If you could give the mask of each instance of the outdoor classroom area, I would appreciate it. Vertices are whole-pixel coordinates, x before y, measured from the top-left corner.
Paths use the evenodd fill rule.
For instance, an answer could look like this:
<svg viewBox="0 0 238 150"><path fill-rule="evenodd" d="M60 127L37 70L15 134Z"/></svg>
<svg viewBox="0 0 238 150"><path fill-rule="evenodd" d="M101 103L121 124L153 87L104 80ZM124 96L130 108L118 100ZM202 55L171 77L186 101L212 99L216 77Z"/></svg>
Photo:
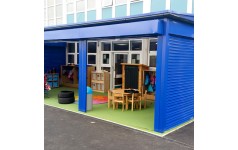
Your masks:
<svg viewBox="0 0 238 150"><path fill-rule="evenodd" d="M125 17L121 19L113 20L101 20L84 24L65 25L54 27L46 27L44 30L44 61L45 83L44 90L45 94L44 103L51 106L75 112L93 117L160 136L163 136L187 124L193 122L194 112L194 25L193 15L181 14L169 11L163 11L161 12L143 14L132 17Z"/></svg>

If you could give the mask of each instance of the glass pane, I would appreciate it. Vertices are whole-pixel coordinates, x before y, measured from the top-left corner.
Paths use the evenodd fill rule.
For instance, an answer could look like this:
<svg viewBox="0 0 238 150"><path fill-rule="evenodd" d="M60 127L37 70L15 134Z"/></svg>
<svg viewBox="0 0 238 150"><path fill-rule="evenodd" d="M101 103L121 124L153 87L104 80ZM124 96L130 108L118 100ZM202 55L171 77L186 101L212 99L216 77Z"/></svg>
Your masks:
<svg viewBox="0 0 238 150"><path fill-rule="evenodd" d="M48 24L47 20L44 21L44 26L47 26Z"/></svg>
<svg viewBox="0 0 238 150"><path fill-rule="evenodd" d="M48 22L48 24L49 26L54 25L54 19L50 19Z"/></svg>
<svg viewBox="0 0 238 150"><path fill-rule="evenodd" d="M102 51L111 51L111 42L102 42Z"/></svg>
<svg viewBox="0 0 238 150"><path fill-rule="evenodd" d="M131 50L134 51L141 51L142 49L142 41L131 41Z"/></svg>
<svg viewBox="0 0 238 150"><path fill-rule="evenodd" d="M77 12L86 10L83 8L85 8L84 5L85 5L84 0L81 0L76 2L77 3L76 6L77 4L76 9Z"/></svg>
<svg viewBox="0 0 238 150"><path fill-rule="evenodd" d="M116 76L118 74L122 74L122 67L121 63L127 63L128 61L127 62L128 58L128 55L126 54L116 54L115 57L115 70Z"/></svg>
<svg viewBox="0 0 238 150"><path fill-rule="evenodd" d="M97 42L88 42L88 53L96 53L97 46Z"/></svg>
<svg viewBox="0 0 238 150"><path fill-rule="evenodd" d="M70 3L74 1L75 0L66 0L66 3Z"/></svg>
<svg viewBox="0 0 238 150"><path fill-rule="evenodd" d="M73 3L69 3L68 5L67 3L67 13L69 13L73 12Z"/></svg>
<svg viewBox="0 0 238 150"><path fill-rule="evenodd" d="M113 1L111 0L102 0L102 5L103 7L107 6L111 6Z"/></svg>
<svg viewBox="0 0 238 150"><path fill-rule="evenodd" d="M157 51L157 40L155 39L151 40L150 41L150 51Z"/></svg>
<svg viewBox="0 0 238 150"><path fill-rule="evenodd" d="M110 58L109 54L103 54L103 64L109 64L109 56Z"/></svg>
<svg viewBox="0 0 238 150"><path fill-rule="evenodd" d="M59 24L63 24L63 19L61 18L57 18L56 21L57 26Z"/></svg>
<svg viewBox="0 0 238 150"><path fill-rule="evenodd" d="M67 14L67 24L71 24L74 23L74 14Z"/></svg>
<svg viewBox="0 0 238 150"><path fill-rule="evenodd" d="M48 19L53 19L54 17L54 7L49 7L48 10Z"/></svg>
<svg viewBox="0 0 238 150"><path fill-rule="evenodd" d="M48 0L48 4L47 2L48 6L50 6L54 5L54 0Z"/></svg>
<svg viewBox="0 0 238 150"><path fill-rule="evenodd" d="M96 55L88 55L88 64L96 64Z"/></svg>
<svg viewBox="0 0 238 150"><path fill-rule="evenodd" d="M74 63L74 55L68 55L68 63Z"/></svg>
<svg viewBox="0 0 238 150"><path fill-rule="evenodd" d="M56 17L62 17L63 13L63 9L62 5L57 5L56 8Z"/></svg>
<svg viewBox="0 0 238 150"><path fill-rule="evenodd" d="M116 5L125 4L127 3L127 0L115 0L115 3Z"/></svg>
<svg viewBox="0 0 238 150"><path fill-rule="evenodd" d="M68 43L68 53L74 53L75 51L75 43Z"/></svg>
<svg viewBox="0 0 238 150"><path fill-rule="evenodd" d="M128 51L129 49L129 41L121 41L119 42L113 42L113 50L116 51Z"/></svg>
<svg viewBox="0 0 238 150"><path fill-rule="evenodd" d="M150 60L149 65L151 67L156 67L156 56L150 56Z"/></svg>
<svg viewBox="0 0 238 150"><path fill-rule="evenodd" d="M140 64L140 54L132 54L131 57L131 63L134 64Z"/></svg>
<svg viewBox="0 0 238 150"><path fill-rule="evenodd" d="M62 1L64 0L56 0L56 4L62 4Z"/></svg>
<svg viewBox="0 0 238 150"><path fill-rule="evenodd" d="M89 9L95 9L96 7L96 1L94 0L88 0L87 7Z"/></svg>

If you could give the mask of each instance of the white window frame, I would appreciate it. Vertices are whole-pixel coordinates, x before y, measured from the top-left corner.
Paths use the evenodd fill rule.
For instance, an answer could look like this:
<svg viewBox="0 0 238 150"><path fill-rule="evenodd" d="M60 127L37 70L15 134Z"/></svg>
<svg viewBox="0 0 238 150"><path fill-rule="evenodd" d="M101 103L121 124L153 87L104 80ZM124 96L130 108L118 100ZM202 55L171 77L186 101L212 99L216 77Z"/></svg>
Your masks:
<svg viewBox="0 0 238 150"><path fill-rule="evenodd" d="M77 61L77 55L79 54L77 44L79 43L77 42L67 42L66 55L66 65L67 65L71 64L68 62L68 55L74 55L74 64L78 64ZM71 43L69 44L74 43L75 45L75 52L73 53L68 53L68 44Z"/></svg>
<svg viewBox="0 0 238 150"><path fill-rule="evenodd" d="M101 54L101 67L111 67L111 63L112 65L111 60L111 51L102 51ZM103 55L105 54L109 54L109 64L104 64L103 61Z"/></svg>

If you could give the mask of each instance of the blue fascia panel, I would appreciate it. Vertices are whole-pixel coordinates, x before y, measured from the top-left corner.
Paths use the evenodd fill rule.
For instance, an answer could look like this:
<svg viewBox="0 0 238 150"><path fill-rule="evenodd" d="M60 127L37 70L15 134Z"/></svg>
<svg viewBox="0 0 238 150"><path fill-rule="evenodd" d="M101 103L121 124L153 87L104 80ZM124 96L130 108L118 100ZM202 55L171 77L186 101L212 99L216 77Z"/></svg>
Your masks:
<svg viewBox="0 0 238 150"><path fill-rule="evenodd" d="M79 81L78 85L81 87L78 87L79 98L78 103L78 110L84 112L88 111L87 110L87 79L86 81L87 75L87 45L87 41L85 40L80 40L78 46L79 44L78 50L79 48L79 73Z"/></svg>
<svg viewBox="0 0 238 150"><path fill-rule="evenodd" d="M78 28L61 30L45 31L44 34L44 40L59 40L80 39L94 38L113 37L133 36L138 35L151 35L163 34L163 21L159 20L147 20L149 21L132 22L128 23L118 24L99 26L92 27Z"/></svg>
<svg viewBox="0 0 238 150"><path fill-rule="evenodd" d="M187 37L194 38L194 26L190 24L185 24L180 22L174 21L169 21L169 29L168 33L171 34L182 36Z"/></svg>

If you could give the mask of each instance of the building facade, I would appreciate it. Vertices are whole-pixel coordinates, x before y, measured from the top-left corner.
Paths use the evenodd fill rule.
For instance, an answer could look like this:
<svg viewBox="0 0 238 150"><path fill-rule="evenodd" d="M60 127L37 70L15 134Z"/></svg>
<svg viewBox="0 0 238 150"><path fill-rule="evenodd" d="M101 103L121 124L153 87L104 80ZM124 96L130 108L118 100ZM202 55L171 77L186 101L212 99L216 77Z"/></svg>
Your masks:
<svg viewBox="0 0 238 150"><path fill-rule="evenodd" d="M45 27L66 24L80 23L97 20L105 19L116 18L135 15L152 12L168 10L173 11L178 13L182 13L193 14L194 12L194 0L44 0L44 23Z"/></svg>

